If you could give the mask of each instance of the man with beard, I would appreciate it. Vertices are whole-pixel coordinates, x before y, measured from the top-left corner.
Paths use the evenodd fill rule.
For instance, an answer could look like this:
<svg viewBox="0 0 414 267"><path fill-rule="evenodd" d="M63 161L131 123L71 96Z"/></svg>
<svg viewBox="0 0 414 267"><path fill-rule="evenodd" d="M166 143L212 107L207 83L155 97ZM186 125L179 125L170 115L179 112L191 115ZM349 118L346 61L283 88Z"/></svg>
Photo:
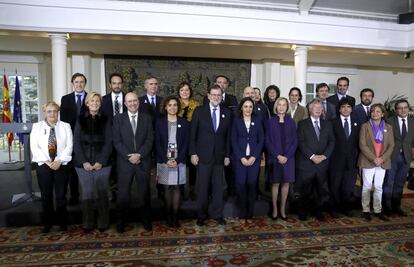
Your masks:
<svg viewBox="0 0 414 267"><path fill-rule="evenodd" d="M357 123L361 125L362 124L368 121L370 117L370 109L374 96L374 92L373 90L369 88L364 88L366 89L361 90L360 95L361 103L355 106L353 112L353 116L354 116Z"/></svg>

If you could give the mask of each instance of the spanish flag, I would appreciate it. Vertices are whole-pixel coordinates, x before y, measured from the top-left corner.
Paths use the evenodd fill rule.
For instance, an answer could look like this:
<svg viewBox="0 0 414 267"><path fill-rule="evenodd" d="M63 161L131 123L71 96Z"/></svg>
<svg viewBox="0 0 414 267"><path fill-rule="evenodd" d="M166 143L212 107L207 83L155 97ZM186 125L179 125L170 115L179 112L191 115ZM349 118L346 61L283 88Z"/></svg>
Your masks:
<svg viewBox="0 0 414 267"><path fill-rule="evenodd" d="M3 101L2 124L3 123L11 123L12 119L12 118L10 110L10 102L8 86L7 78L5 74L3 78L4 82ZM6 133L7 137L9 146L11 146L14 137L13 133Z"/></svg>

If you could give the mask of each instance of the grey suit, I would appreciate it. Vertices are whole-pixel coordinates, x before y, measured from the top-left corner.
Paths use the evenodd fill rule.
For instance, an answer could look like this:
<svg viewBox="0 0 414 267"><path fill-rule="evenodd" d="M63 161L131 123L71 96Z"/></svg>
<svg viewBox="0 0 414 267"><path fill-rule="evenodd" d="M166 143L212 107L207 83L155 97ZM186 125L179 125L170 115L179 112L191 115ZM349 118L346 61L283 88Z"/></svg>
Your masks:
<svg viewBox="0 0 414 267"><path fill-rule="evenodd" d="M147 222L150 221L150 191L149 184L150 180L151 158L152 145L154 137L153 132L152 118L148 115L141 112L138 113L136 133L134 137L128 113L127 111L114 117L113 122L113 138L114 146L117 152L118 179L118 190L117 207L120 220L123 221L123 217L129 205L131 184L134 177L136 178L136 182L138 193L138 200L143 208L142 219ZM141 162L136 165L129 162L128 157L132 153L137 153L141 155Z"/></svg>
<svg viewBox="0 0 414 267"><path fill-rule="evenodd" d="M409 118L406 119L407 127L407 133L404 138L402 137L398 117L395 116L388 119L387 122L393 127L394 139L394 147L391 158L391 169L387 170L383 186L383 205L385 209L397 211L401 209L401 201L404 184L405 184L410 167L410 163L412 159L412 149L414 142L414 120Z"/></svg>

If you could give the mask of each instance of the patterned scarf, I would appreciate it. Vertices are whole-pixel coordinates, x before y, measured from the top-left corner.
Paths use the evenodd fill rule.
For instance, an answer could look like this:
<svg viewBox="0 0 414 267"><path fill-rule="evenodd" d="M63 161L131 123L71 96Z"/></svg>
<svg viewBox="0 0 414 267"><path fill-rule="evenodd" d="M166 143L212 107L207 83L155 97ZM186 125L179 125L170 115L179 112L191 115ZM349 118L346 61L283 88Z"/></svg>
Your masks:
<svg viewBox="0 0 414 267"><path fill-rule="evenodd" d="M50 128L50 133L48 139L48 148L49 156L51 160L53 162L57 155L57 143L55 130L54 126L52 126L46 121L47 124Z"/></svg>
<svg viewBox="0 0 414 267"><path fill-rule="evenodd" d="M375 141L377 144L384 143L384 128L385 124L384 120L381 120L379 127L377 127L375 121L372 119L370 119L371 125L372 126L374 135Z"/></svg>

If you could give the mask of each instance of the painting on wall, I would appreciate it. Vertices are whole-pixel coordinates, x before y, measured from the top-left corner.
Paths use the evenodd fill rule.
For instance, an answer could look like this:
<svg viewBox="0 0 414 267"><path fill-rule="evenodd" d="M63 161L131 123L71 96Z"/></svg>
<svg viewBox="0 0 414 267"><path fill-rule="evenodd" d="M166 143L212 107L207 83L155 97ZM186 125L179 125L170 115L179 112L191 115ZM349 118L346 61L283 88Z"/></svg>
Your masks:
<svg viewBox="0 0 414 267"><path fill-rule="evenodd" d="M105 55L105 71L106 81L108 82L110 74L115 72L120 73L124 76L124 88L125 92L135 91L139 95L145 94L144 86L144 82L146 78L154 76L158 79L159 87L158 91L161 96L176 94L176 86L181 82L186 81L190 83L193 89L193 97L200 101L207 93L207 88L213 84L215 76L220 74L229 77L230 81L230 85L228 89L228 93L236 95L240 100L244 87L250 85L251 67L251 60L198 58L174 57L138 56L118 55Z"/></svg>

